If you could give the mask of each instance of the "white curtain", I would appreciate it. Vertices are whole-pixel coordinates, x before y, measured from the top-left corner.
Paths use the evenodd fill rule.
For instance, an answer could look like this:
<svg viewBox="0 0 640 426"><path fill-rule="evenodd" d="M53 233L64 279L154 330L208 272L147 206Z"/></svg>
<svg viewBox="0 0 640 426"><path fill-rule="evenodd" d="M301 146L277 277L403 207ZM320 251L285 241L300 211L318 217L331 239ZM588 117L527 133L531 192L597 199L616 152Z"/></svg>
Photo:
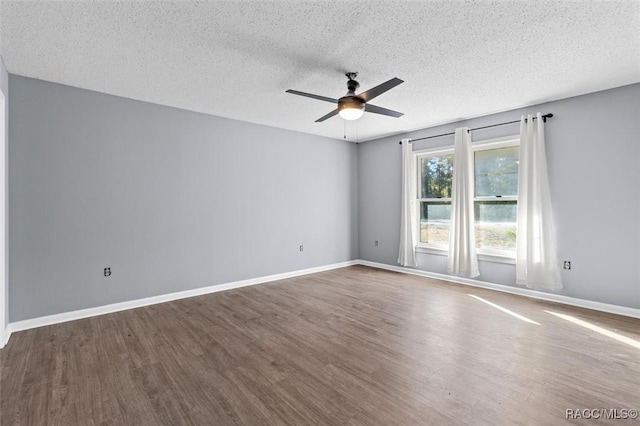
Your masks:
<svg viewBox="0 0 640 426"><path fill-rule="evenodd" d="M544 290L557 290L562 288L559 266L556 254L555 234L553 228L545 149L544 122L541 113L537 113L535 120L532 114L521 118L521 130L517 220L516 261L516 282L530 288Z"/></svg>
<svg viewBox="0 0 640 426"><path fill-rule="evenodd" d="M452 194L451 219L448 260L448 273L450 274L468 277L479 277L479 271L475 243L474 212L473 200L474 196L473 157L471 145L471 138L468 127L455 129Z"/></svg>
<svg viewBox="0 0 640 426"><path fill-rule="evenodd" d="M416 202L417 191L416 186L416 160L413 155L410 139L402 139L402 192L400 242L399 249L398 263L404 266L417 266L415 254L415 236L417 231Z"/></svg>

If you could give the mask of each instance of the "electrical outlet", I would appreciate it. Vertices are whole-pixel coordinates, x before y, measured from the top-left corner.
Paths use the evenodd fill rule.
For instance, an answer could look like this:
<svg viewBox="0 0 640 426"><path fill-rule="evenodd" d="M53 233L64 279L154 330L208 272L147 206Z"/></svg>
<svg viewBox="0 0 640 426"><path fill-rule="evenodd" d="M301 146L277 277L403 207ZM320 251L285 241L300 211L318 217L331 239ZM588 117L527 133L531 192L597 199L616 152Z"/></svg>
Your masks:
<svg viewBox="0 0 640 426"><path fill-rule="evenodd" d="M571 268L571 261L567 261L565 260L563 265L563 269L568 270L572 269Z"/></svg>
<svg viewBox="0 0 640 426"><path fill-rule="evenodd" d="M299 247L299 251L302 252L303 252L303 249L304 251L303 245L300 245Z"/></svg>
<svg viewBox="0 0 640 426"><path fill-rule="evenodd" d="M107 277L111 276L111 269L110 267L106 267L105 269L104 267L104 276Z"/></svg>
<svg viewBox="0 0 640 426"><path fill-rule="evenodd" d="M374 246L378 247L377 246L379 245L379 241L377 240L374 241Z"/></svg>

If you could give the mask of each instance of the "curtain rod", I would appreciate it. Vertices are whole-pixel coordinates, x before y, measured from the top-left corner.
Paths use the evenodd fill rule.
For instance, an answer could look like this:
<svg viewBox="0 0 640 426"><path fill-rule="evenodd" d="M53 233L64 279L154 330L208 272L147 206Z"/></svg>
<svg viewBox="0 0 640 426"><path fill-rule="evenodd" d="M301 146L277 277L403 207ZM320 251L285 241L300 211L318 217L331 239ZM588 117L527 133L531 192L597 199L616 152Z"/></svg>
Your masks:
<svg viewBox="0 0 640 426"><path fill-rule="evenodd" d="M512 124L521 122L521 120L515 120L513 121L505 122L491 125L473 128L468 131L473 131L483 129ZM435 138L452 135L456 134L454 132L447 133L431 136L415 139L410 140L411 143L415 141L425 140ZM548 118L553 118L553 113L546 113L548 114L542 115L543 121L546 122ZM533 117L534 121L537 117ZM401 140L398 144L402 144Z"/></svg>

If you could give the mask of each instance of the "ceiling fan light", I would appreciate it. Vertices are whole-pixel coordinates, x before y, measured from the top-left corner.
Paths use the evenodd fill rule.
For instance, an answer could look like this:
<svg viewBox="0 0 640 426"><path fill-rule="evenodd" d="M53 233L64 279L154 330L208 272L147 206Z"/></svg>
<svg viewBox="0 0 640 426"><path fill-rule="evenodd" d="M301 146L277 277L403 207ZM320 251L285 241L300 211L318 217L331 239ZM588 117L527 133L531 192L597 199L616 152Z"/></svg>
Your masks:
<svg viewBox="0 0 640 426"><path fill-rule="evenodd" d="M343 119L352 121L361 118L364 112L363 109L357 108L358 107L349 106L351 107L344 108L339 111L339 114Z"/></svg>
<svg viewBox="0 0 640 426"><path fill-rule="evenodd" d="M365 103L356 98L350 97L344 97L339 100L338 106L338 110L339 114L343 119L352 121L358 119L362 116L364 112L365 107Z"/></svg>

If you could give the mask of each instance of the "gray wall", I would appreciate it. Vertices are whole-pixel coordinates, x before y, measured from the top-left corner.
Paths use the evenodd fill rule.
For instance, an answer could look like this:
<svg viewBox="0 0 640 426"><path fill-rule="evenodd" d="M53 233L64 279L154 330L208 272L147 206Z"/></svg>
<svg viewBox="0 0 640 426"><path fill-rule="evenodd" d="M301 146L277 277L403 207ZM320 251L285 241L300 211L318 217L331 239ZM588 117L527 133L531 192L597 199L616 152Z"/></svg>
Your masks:
<svg viewBox="0 0 640 426"><path fill-rule="evenodd" d="M358 148L355 144L165 107L26 78L10 75L9 147L10 177L10 320L15 321L123 301L351 260L358 258L357 199ZM112 267L112 277L103 278L103 267Z"/></svg>
<svg viewBox="0 0 640 426"><path fill-rule="evenodd" d="M638 84L354 145L344 142L175 109L11 75L9 79L9 170L10 320L14 321L200 287L350 260L355 258L396 265L398 243L400 188L400 138L436 135L463 125L476 127L514 119L525 113L552 112L556 116L547 123L548 156L560 259L572 260L572 271L563 271L565 295L636 308L640 307L640 88ZM514 265L482 261L480 280L514 286ZM446 273L446 257L420 253L419 269ZM473 132L474 140L517 134L518 124ZM416 143L414 149L452 144L452 137ZM102 269L111 266L114 275L103 278Z"/></svg>
<svg viewBox="0 0 640 426"><path fill-rule="evenodd" d="M571 260L573 270L563 271L563 295L640 309L640 83L619 88L455 123L365 143L359 145L359 250L361 259L395 265L399 241L400 179L401 150L398 142L402 137L416 138L449 132L460 126L477 127L518 119L523 114L542 112L556 115L546 125L547 151L553 207L560 260ZM515 286L515 269L513 265L482 261L480 265L481 275L478 280ZM446 256L419 253L419 269L446 274ZM473 141L516 134L520 126L516 124L472 132ZM453 144L453 136L414 143L414 150ZM374 240L379 240L379 247L374 246Z"/></svg>
<svg viewBox="0 0 640 426"><path fill-rule="evenodd" d="M7 231L8 227L6 222L8 221L8 215L4 214L2 216L5 222L2 226L5 226L5 241L1 242L4 244L4 258L0 260L3 264L2 277L0 277L5 283L4 288L0 287L0 291L4 291L4 296L3 300L5 305L2 310L4 317L0 324L0 328L9 323L9 310L8 306L9 302L9 290L7 269L8 271L8 248ZM5 99L4 120L4 141L8 141L8 74L3 61L2 56L0 56L0 90L4 95ZM2 194L2 198L6 196L7 189L6 184L6 178L8 170L8 158L7 156L8 146L4 146L4 166L3 171L5 179L1 188ZM0 347L4 332L4 330L0 330ZM5 214L8 199L5 198Z"/></svg>

